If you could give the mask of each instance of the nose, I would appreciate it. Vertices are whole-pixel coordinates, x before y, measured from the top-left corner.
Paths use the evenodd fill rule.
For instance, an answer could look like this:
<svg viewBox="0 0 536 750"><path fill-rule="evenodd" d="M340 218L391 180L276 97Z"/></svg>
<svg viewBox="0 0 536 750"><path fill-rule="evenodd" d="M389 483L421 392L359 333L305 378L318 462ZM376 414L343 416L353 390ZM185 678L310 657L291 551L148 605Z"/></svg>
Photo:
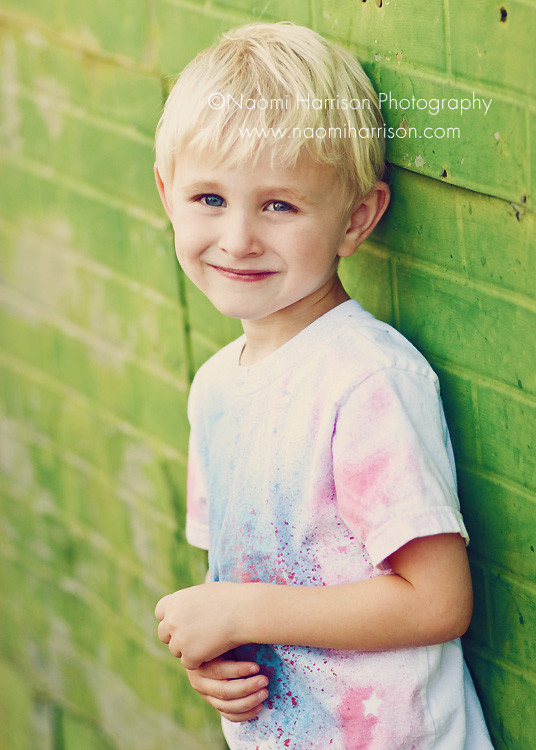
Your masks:
<svg viewBox="0 0 536 750"><path fill-rule="evenodd" d="M223 231L220 240L220 246L222 250L230 256L237 259L249 256L259 256L263 251L256 235L254 219L247 210L239 209L227 209Z"/></svg>

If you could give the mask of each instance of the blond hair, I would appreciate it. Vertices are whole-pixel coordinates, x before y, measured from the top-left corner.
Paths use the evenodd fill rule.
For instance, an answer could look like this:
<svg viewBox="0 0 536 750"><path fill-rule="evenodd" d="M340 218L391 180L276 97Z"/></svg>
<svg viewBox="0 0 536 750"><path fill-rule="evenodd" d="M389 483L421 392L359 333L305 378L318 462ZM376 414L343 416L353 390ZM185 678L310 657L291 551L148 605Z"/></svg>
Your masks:
<svg viewBox="0 0 536 750"><path fill-rule="evenodd" d="M225 164L229 167L255 163L260 156L268 153L272 163L292 167L304 150L317 162L333 166L340 175L350 203L366 195L383 173L385 156L384 125L376 93L358 61L347 51L328 41L308 28L283 22L270 24L253 23L225 33L217 44L199 53L180 74L167 100L156 134L156 163L165 187L172 184L177 154L192 150L209 158L215 165ZM245 135L246 128L251 134L256 127L253 137Z"/></svg>

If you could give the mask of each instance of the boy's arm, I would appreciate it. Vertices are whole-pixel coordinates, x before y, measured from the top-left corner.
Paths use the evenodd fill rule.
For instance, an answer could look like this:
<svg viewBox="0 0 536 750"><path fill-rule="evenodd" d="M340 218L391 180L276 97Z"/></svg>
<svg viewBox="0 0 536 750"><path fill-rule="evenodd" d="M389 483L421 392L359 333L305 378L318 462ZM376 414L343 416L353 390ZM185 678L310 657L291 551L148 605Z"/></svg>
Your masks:
<svg viewBox="0 0 536 750"><path fill-rule="evenodd" d="M455 639L467 630L472 610L472 587L464 540L458 534L443 534L412 540L389 558L392 573L356 583L333 586L286 586L258 583L213 583L182 590L161 599L156 608L156 616L160 620L159 637L182 662L187 669L193 669L239 645L252 642L369 651L395 649L435 644Z"/></svg>

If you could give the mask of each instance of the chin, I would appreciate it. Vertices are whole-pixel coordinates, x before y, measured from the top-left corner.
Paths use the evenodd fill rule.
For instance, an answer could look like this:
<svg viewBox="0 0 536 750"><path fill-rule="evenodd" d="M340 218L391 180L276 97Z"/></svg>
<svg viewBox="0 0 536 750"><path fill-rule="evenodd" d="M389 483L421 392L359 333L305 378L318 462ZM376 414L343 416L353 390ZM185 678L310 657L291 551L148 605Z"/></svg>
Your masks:
<svg viewBox="0 0 536 750"><path fill-rule="evenodd" d="M269 314L271 310L266 311L247 301L235 299L218 299L215 295L212 297L208 297L213 306L223 315L230 318L242 320L251 320L260 319Z"/></svg>
<svg viewBox="0 0 536 750"><path fill-rule="evenodd" d="M244 307L222 302L223 303L218 303L217 301L211 300L213 305L218 312L227 317L235 319L251 319L251 311Z"/></svg>

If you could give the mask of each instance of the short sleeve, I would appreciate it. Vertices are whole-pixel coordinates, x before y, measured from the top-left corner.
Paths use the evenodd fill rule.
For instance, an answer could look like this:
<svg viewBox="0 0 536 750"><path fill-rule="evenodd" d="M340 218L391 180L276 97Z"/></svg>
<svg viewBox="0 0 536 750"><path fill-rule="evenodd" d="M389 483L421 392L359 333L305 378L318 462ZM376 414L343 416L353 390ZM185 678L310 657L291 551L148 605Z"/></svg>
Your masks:
<svg viewBox="0 0 536 750"><path fill-rule="evenodd" d="M450 443L434 374L394 369L377 371L355 389L339 409L333 439L334 478L339 512L349 527L363 542L374 565L379 564L403 545L415 538L445 533L458 533L468 542L468 536L459 510L454 467L451 460Z"/></svg>
<svg viewBox="0 0 536 750"><path fill-rule="evenodd" d="M190 394L188 405L188 416L190 424L190 433L188 459L187 499L186 538L191 545L209 550L209 514L208 501L204 476L206 470L205 465L202 436L203 433L201 415L198 405L196 384L195 379Z"/></svg>

